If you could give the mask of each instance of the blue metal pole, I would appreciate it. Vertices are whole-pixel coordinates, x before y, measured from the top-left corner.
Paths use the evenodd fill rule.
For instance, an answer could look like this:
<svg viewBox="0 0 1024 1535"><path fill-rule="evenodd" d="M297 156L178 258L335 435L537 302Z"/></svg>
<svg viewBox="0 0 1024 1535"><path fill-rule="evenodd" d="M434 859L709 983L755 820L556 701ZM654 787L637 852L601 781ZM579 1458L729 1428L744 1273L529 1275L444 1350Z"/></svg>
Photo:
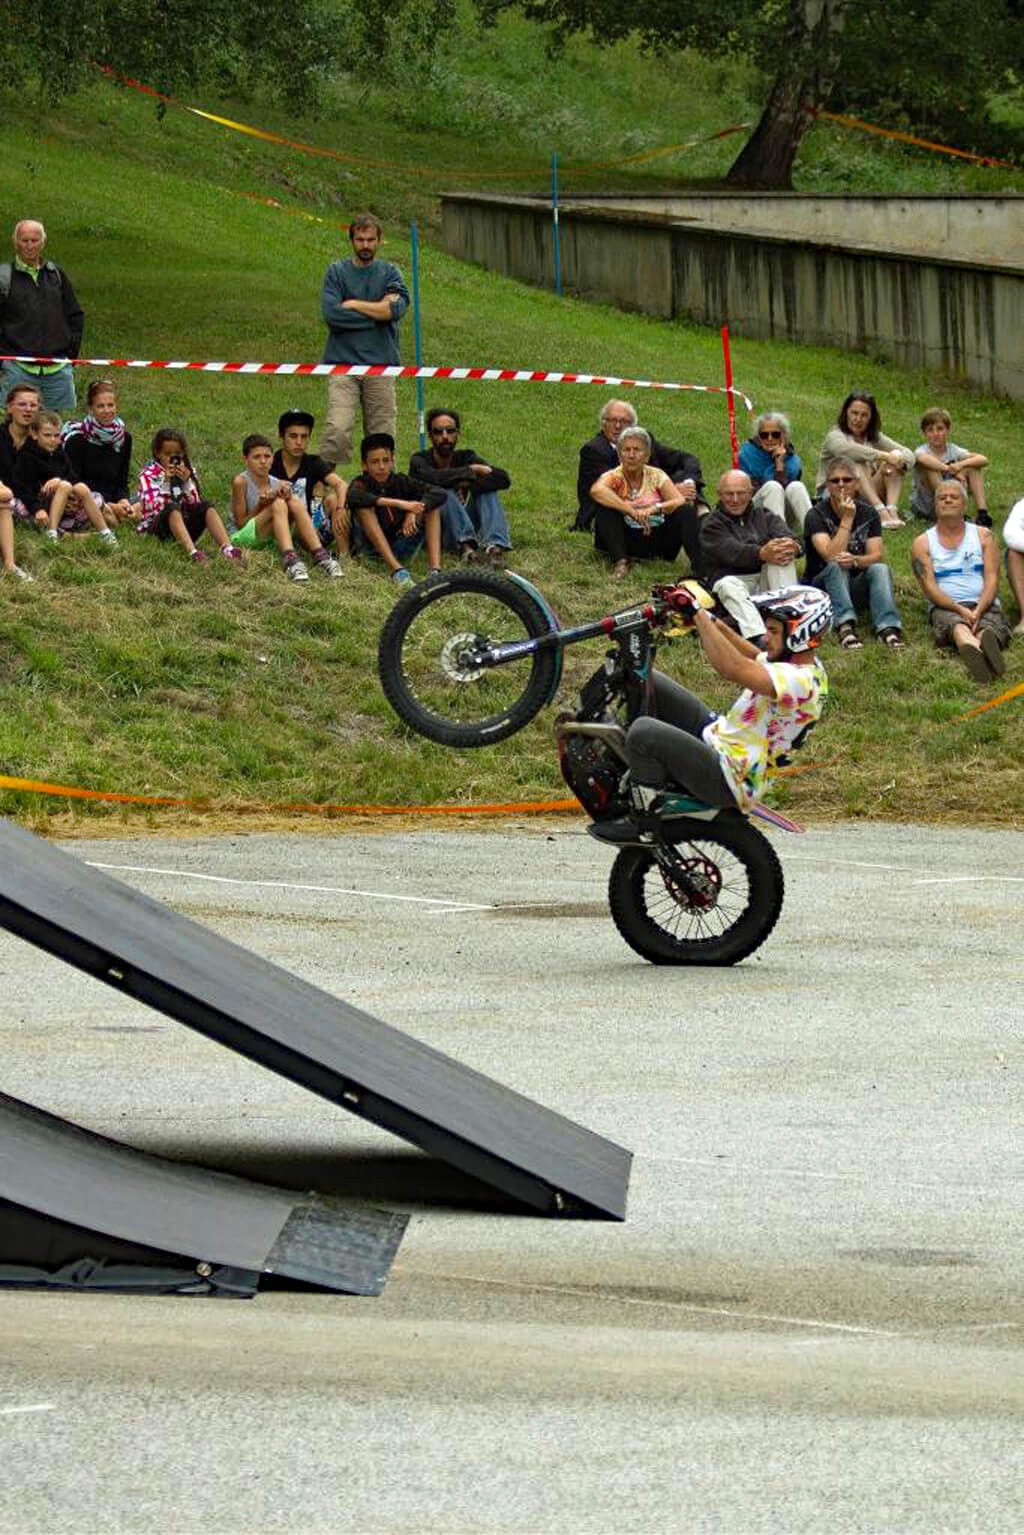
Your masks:
<svg viewBox="0 0 1024 1535"><path fill-rule="evenodd" d="M553 234L555 290L557 296L562 297L562 276L559 213L558 160L557 152L552 151L552 198Z"/></svg>
<svg viewBox="0 0 1024 1535"><path fill-rule="evenodd" d="M413 220L410 231L411 239L415 363L418 369L422 365L421 311L419 281L419 240L417 223ZM417 420L420 451L424 451L427 445L426 440L423 379L417 377L416 386Z"/></svg>

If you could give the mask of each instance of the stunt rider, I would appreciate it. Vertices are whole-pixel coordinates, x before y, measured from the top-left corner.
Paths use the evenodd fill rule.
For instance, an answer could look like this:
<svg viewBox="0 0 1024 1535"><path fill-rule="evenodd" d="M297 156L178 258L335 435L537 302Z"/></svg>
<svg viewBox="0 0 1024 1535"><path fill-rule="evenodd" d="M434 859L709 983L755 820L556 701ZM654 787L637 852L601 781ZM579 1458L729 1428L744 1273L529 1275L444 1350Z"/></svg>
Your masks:
<svg viewBox="0 0 1024 1535"><path fill-rule="evenodd" d="M831 604L826 594L815 588L795 585L751 597L766 624L766 650L761 650L706 611L685 587L677 588L671 599L686 621L695 628L707 659L720 676L744 688L727 713L717 715L705 702L663 674L654 672L654 712L631 723L626 738L634 812L639 818L658 811L659 790L682 790L710 807L736 806L747 811L763 796L769 771L798 744L798 738L819 719L828 690L827 677L816 650L831 625ZM637 824L631 819L598 823L591 832L602 840L619 843L635 840Z"/></svg>

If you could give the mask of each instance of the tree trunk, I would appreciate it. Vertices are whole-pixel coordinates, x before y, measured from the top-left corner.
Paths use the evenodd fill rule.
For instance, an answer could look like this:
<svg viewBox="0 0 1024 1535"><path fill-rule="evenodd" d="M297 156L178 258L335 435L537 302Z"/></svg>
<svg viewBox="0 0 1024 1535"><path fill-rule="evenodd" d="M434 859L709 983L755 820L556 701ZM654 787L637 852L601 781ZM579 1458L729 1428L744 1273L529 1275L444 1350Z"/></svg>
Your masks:
<svg viewBox="0 0 1024 1535"><path fill-rule="evenodd" d="M801 142L813 120L814 109L824 101L838 67L840 36L849 0L790 0L786 38L785 61L775 78L766 107L754 131L725 177L728 186L785 190L791 188L793 165Z"/></svg>

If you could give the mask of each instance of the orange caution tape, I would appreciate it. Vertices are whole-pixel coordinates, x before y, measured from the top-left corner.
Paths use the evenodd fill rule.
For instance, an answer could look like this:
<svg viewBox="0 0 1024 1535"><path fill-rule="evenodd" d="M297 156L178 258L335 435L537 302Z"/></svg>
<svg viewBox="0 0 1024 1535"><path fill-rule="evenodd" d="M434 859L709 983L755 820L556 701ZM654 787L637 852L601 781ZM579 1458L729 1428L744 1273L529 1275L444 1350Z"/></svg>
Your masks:
<svg viewBox="0 0 1024 1535"><path fill-rule="evenodd" d="M1009 701L1024 694L1024 683L1020 683L993 699L985 702L954 718L953 722L960 722L965 721L1004 704Z"/></svg>
<svg viewBox="0 0 1024 1535"><path fill-rule="evenodd" d="M292 803L280 805L257 804L230 807L242 813L292 814L407 815L434 815L441 816L563 812L581 809L576 799L565 799L537 802L510 802L470 805L425 805L409 806L377 804ZM211 801L150 795L134 795L94 790L15 777L0 775L0 789L121 804L168 806L206 811L216 808Z"/></svg>
<svg viewBox="0 0 1024 1535"><path fill-rule="evenodd" d="M978 154L928 140L906 132L883 128L843 114L833 113L823 109L814 109L813 116L834 122L842 126L855 129L951 156L961 158L988 167L1015 170L1020 168L1015 164L989 156Z"/></svg>

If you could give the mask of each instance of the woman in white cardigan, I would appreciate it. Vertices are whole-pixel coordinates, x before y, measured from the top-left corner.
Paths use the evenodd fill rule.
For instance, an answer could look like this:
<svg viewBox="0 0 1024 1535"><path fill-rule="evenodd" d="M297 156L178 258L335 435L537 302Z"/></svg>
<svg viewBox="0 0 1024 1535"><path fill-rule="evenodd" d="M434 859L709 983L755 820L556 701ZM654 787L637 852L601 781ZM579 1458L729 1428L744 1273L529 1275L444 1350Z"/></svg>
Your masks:
<svg viewBox="0 0 1024 1535"><path fill-rule="evenodd" d="M905 475L914 465L914 452L882 433L880 416L874 396L857 390L848 395L839 413L837 425L828 432L822 446L818 475L819 494L825 480L825 467L830 460L840 457L849 460L858 471L860 496L878 511L883 528L904 526L897 509Z"/></svg>

